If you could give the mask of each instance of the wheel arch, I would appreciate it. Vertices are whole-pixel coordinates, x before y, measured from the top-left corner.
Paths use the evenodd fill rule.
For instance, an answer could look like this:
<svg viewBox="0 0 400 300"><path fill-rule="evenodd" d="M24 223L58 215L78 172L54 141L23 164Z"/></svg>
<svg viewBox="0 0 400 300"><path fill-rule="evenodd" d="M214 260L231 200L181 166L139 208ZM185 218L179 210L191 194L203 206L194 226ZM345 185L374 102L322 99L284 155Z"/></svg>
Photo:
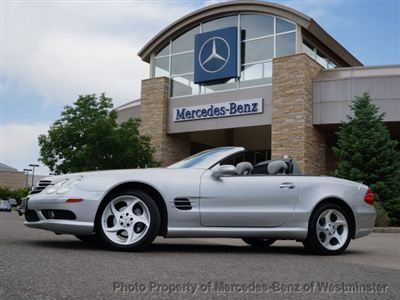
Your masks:
<svg viewBox="0 0 400 300"><path fill-rule="evenodd" d="M350 236L353 240L355 235L357 223L356 222L355 215L353 211L347 202L340 198L335 196L331 196L320 200L313 208L308 222L308 223L310 227L310 221L312 218L316 210L323 205L328 204L335 204L340 206L344 208L349 215L350 216L351 226L352 224L351 229Z"/></svg>
<svg viewBox="0 0 400 300"><path fill-rule="evenodd" d="M154 187L148 184L140 182L125 182L115 186L107 192L101 201L97 209L95 220L95 224L98 224L98 219L100 216L100 210L104 202L109 200L114 195L120 192L132 189L136 189L145 193L151 197L155 202L159 210L161 217L161 222L160 229L158 235L166 236L168 228L168 214L166 204L164 199L160 192Z"/></svg>

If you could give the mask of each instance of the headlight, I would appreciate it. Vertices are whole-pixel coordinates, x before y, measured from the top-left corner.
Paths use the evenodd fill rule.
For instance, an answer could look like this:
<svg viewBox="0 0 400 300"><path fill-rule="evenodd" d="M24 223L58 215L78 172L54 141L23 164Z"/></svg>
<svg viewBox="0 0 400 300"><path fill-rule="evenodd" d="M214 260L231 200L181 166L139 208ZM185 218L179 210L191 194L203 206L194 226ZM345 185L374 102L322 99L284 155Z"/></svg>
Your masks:
<svg viewBox="0 0 400 300"><path fill-rule="evenodd" d="M60 194L66 193L67 192L73 187L81 181L81 180L80 176L79 178L69 179L65 179L53 185L48 188L46 193L49 194L55 193Z"/></svg>

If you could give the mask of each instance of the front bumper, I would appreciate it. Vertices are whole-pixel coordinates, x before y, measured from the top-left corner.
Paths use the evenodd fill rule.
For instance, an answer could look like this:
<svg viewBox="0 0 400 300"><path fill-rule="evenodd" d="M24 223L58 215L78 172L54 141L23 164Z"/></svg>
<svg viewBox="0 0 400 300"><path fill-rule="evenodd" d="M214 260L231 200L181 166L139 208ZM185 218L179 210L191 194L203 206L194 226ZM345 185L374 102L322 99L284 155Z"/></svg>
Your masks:
<svg viewBox="0 0 400 300"><path fill-rule="evenodd" d="M63 234L86 235L91 235L94 231L94 222L81 222L73 220L38 220L40 221L30 222L27 221L24 223L27 227L48 230L54 232L58 234Z"/></svg>
<svg viewBox="0 0 400 300"><path fill-rule="evenodd" d="M102 198L102 193L94 192L80 191L79 193L64 195L63 196L39 194L30 196L27 200L25 210L25 220L24 224L28 227L48 230L60 234L90 235L94 230L94 224L97 210ZM72 198L79 198L84 201L70 203L65 201Z"/></svg>

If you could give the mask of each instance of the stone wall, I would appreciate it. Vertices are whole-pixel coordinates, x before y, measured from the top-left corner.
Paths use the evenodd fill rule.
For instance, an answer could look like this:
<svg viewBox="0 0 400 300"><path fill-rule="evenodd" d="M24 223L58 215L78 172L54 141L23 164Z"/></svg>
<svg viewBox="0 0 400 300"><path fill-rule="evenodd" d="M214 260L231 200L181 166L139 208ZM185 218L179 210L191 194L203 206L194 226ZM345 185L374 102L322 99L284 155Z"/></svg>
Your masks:
<svg viewBox="0 0 400 300"><path fill-rule="evenodd" d="M323 68L320 65L305 54L296 54L296 55L281 57L273 59L272 98L272 103L271 150L273 158L278 158L288 154L299 162L304 174L311 175L318 175L326 173L325 159L325 136L318 128L313 125L313 99L312 95L313 87L313 80Z"/></svg>
<svg viewBox="0 0 400 300"><path fill-rule="evenodd" d="M12 171L0 171L0 187L6 187L13 190L14 189L18 189L22 188L26 186L26 176L24 172Z"/></svg>
<svg viewBox="0 0 400 300"><path fill-rule="evenodd" d="M151 142L156 151L155 155L155 159L161 162L162 166L166 166L188 156L190 152L190 139L184 136L170 135L167 134L168 102L168 78L164 77L158 77L147 79L142 81L141 94L140 119L141 119L141 133L151 136Z"/></svg>

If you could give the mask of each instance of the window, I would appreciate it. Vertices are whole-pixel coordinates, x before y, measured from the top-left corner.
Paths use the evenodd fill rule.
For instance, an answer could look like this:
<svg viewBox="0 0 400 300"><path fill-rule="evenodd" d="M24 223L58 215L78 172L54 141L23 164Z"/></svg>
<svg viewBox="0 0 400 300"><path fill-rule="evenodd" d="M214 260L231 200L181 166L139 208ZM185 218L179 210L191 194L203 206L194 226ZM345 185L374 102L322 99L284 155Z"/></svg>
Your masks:
<svg viewBox="0 0 400 300"><path fill-rule="evenodd" d="M305 41L303 43L303 52L310 56L311 58L315 60L316 58L315 50L313 46Z"/></svg>
<svg viewBox="0 0 400 300"><path fill-rule="evenodd" d="M188 75L184 75L173 77L171 78L170 85L171 91L170 93L171 97L178 96L190 95L199 94L200 90L199 85L195 84L194 83L193 73Z"/></svg>
<svg viewBox="0 0 400 300"><path fill-rule="evenodd" d="M333 69L338 67L335 63L330 60L329 59L328 65L328 69Z"/></svg>
<svg viewBox="0 0 400 300"><path fill-rule="evenodd" d="M317 50L316 55L316 61L320 64L325 68L329 67L328 66L328 59L321 51Z"/></svg>
<svg viewBox="0 0 400 300"><path fill-rule="evenodd" d="M241 56L242 54L242 63L245 64L272 59L274 55L274 37L269 37L267 38L259 39L242 43Z"/></svg>
<svg viewBox="0 0 400 300"><path fill-rule="evenodd" d="M296 27L294 23L289 22L280 18L276 18L276 33L281 33L295 30Z"/></svg>
<svg viewBox="0 0 400 300"><path fill-rule="evenodd" d="M215 30L227 27L233 27L231 26L237 27L238 23L238 17L239 16L235 15L233 16L229 16L216 19L209 21L206 22L202 24L202 32L206 32Z"/></svg>
<svg viewBox="0 0 400 300"><path fill-rule="evenodd" d="M157 52L156 56L158 57L161 56L165 56L170 54L169 51L170 47L169 44L166 46L158 52Z"/></svg>
<svg viewBox="0 0 400 300"><path fill-rule="evenodd" d="M245 40L264 36L273 35L274 33L274 17L267 15L241 15L240 22L241 32L241 36L242 40Z"/></svg>
<svg viewBox="0 0 400 300"><path fill-rule="evenodd" d="M171 75L177 75L189 73L193 73L194 71L194 57L193 53L184 53L186 54L181 54L173 55L171 58Z"/></svg>
<svg viewBox="0 0 400 300"><path fill-rule="evenodd" d="M155 67L155 77L159 77L164 76L169 77L170 72L169 71L169 57L164 57L160 58L155 58L155 63L154 61Z"/></svg>
<svg viewBox="0 0 400 300"><path fill-rule="evenodd" d="M268 84L272 83L272 61L267 62L263 63L242 66L241 76L240 81L240 87L246 87L259 85Z"/></svg>
<svg viewBox="0 0 400 300"><path fill-rule="evenodd" d="M188 51L193 51L194 49L194 36L198 33L200 32L199 26L198 26L181 35L177 38L172 41L172 54L176 53Z"/></svg>
<svg viewBox="0 0 400 300"><path fill-rule="evenodd" d="M244 14L230 15L203 22L171 40L169 44L159 51L154 58L153 69L154 76L166 76L170 78L170 96L174 97L201 94L268 84L272 84L272 57L291 55L296 53L296 24L282 18L271 15L263 14L242 13ZM196 34L220 29L235 26L240 26L240 77L218 82L212 82L199 85L193 83L194 71L194 40ZM315 59L317 54L315 49L311 46L304 44L302 50ZM335 67L336 65L327 57L320 56L319 63L324 63L324 67Z"/></svg>
<svg viewBox="0 0 400 300"><path fill-rule="evenodd" d="M289 34L284 34L276 36L276 55L277 57L291 55L296 53L296 37L295 33L287 33Z"/></svg>
<svg viewBox="0 0 400 300"><path fill-rule="evenodd" d="M303 52L310 56L311 58L315 60L326 69L331 69L339 67L333 60L306 40L303 40Z"/></svg>

